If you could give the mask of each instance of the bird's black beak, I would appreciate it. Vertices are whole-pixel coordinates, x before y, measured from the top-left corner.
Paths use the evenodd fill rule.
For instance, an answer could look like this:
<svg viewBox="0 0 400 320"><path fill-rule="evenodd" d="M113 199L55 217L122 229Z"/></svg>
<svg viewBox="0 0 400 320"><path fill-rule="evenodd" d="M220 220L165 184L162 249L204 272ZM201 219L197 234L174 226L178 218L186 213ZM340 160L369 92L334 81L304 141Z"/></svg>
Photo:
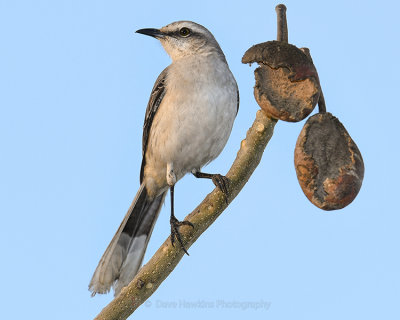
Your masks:
<svg viewBox="0 0 400 320"><path fill-rule="evenodd" d="M143 28L145 29L140 29L135 32L138 33L146 35L159 39L165 38L166 34L162 32L158 29L150 28Z"/></svg>

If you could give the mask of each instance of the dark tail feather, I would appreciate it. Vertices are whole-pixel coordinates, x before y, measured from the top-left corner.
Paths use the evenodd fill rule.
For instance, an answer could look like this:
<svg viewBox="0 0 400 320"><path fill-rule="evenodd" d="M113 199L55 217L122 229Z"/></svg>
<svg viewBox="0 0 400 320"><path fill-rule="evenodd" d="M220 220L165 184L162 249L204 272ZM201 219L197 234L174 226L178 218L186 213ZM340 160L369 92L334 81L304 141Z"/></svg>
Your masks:
<svg viewBox="0 0 400 320"><path fill-rule="evenodd" d="M127 285L133 279L141 265L147 245L165 197L166 192L152 200L148 196L144 184L142 183L129 209L116 233L104 253L94 273L89 285L89 289L93 296L97 293L106 293L110 291L112 285L117 296L122 288Z"/></svg>

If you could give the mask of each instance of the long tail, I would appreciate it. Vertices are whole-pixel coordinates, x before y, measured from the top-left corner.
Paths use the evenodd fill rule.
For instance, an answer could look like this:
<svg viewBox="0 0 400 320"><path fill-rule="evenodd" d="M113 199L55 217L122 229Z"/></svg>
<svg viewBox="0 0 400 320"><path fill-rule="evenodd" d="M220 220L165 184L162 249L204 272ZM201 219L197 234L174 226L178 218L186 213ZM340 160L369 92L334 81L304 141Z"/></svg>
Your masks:
<svg viewBox="0 0 400 320"><path fill-rule="evenodd" d="M145 251L155 223L159 214L166 192L162 194L154 199L150 199L147 194L144 184L142 183L129 209L116 233L104 253L94 273L89 285L89 289L93 296L97 293L106 293L110 291L111 286L113 286L115 296L118 295L122 288L128 285L136 274L142 263Z"/></svg>

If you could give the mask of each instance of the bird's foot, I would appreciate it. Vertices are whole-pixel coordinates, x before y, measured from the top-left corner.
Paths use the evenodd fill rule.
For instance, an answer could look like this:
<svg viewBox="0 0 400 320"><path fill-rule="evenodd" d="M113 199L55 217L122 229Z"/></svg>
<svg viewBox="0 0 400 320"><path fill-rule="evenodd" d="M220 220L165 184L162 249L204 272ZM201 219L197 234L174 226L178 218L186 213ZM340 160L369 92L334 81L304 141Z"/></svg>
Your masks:
<svg viewBox="0 0 400 320"><path fill-rule="evenodd" d="M228 204L229 192L228 194L229 179L224 176L220 174L213 174L212 179L213 182L215 186L219 188L223 194L224 194L226 203Z"/></svg>
<svg viewBox="0 0 400 320"><path fill-rule="evenodd" d="M218 187L224 195L226 204L228 204L229 194L228 189L229 183L229 179L226 177L220 174L213 174L205 173L198 171L192 171L192 174L197 178L204 178L211 179L216 187Z"/></svg>
<svg viewBox="0 0 400 320"><path fill-rule="evenodd" d="M187 221L179 221L175 216L171 216L170 220L171 230L171 242L172 246L176 246L174 245L175 241L175 237L176 238L180 245L180 246L184 252L188 255L189 255L187 251L184 246L181 236L181 235L178 230L180 226L185 225L192 226L190 227L194 228L194 226L191 222Z"/></svg>

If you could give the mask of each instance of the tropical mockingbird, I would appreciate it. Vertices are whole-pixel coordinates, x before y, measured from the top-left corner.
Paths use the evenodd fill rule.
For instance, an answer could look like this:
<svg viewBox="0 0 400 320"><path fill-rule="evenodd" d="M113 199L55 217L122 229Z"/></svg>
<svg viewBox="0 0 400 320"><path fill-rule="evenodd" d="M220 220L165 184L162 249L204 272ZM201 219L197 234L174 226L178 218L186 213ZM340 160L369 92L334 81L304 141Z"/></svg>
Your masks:
<svg viewBox="0 0 400 320"><path fill-rule="evenodd" d="M141 29L136 32L158 39L173 61L158 77L152 91L145 115L142 144L143 156L140 174L140 187L125 217L102 257L88 287L93 296L97 293L107 293L113 285L115 296L134 278L141 264L153 228L168 190L171 194L171 240L174 245L175 238L186 253L178 230L181 225L193 226L189 221L179 221L175 218L173 204L175 183L190 171L198 178L209 178L227 195L227 178L218 174L209 174L199 171L202 167L210 162L220 154L228 140L239 106L239 96L236 82L229 68L223 52L212 34L201 25L188 21L178 21L159 29Z"/></svg>

